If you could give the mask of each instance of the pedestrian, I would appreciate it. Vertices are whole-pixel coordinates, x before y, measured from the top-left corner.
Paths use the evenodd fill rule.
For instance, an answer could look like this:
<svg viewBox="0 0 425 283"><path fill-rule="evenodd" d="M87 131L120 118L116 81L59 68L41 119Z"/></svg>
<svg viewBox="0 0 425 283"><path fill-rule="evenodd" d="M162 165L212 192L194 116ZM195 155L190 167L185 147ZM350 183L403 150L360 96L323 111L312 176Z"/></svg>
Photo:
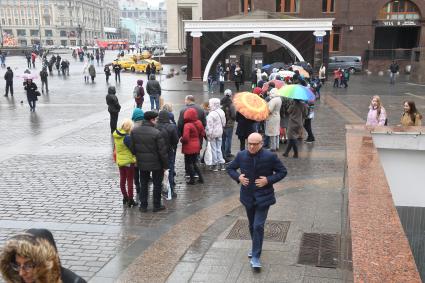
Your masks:
<svg viewBox="0 0 425 283"><path fill-rule="evenodd" d="M40 72L40 77L42 85L41 88L42 86L42 93L44 93L44 88L46 89L46 93L50 92L48 90L48 73L46 67L44 67Z"/></svg>
<svg viewBox="0 0 425 283"><path fill-rule="evenodd" d="M56 63L56 68L58 72L58 74L60 74L60 70L61 62L62 59L60 55L58 54L56 58L56 62L55 65Z"/></svg>
<svg viewBox="0 0 425 283"><path fill-rule="evenodd" d="M100 59L102 66L104 62L104 52L103 49L100 53Z"/></svg>
<svg viewBox="0 0 425 283"><path fill-rule="evenodd" d="M27 67L29 70L32 66L31 65L31 53L28 52L28 50L25 54L25 55L27 62Z"/></svg>
<svg viewBox="0 0 425 283"><path fill-rule="evenodd" d="M220 70L219 77L219 81L220 87L219 89L220 93L224 93L224 88L225 84L224 86L225 80L225 73L223 69L221 72Z"/></svg>
<svg viewBox="0 0 425 283"><path fill-rule="evenodd" d="M201 121L198 118L198 113L195 108L188 108L184 113L184 125L183 132L182 136L180 140L182 144L182 153L184 154L185 168L189 176L189 181L186 183L190 185L195 185L195 174L198 174L198 183L203 183L204 181L203 177L198 165L198 157L201 149L201 145L200 141L205 137L205 131Z"/></svg>
<svg viewBox="0 0 425 283"><path fill-rule="evenodd" d="M211 98L209 101L209 106L210 110L208 116L206 117L207 125L205 129L207 140L211 144L212 158L212 170L214 171L225 170L225 162L221 148L222 148L222 142L223 130L226 125L226 117L224 111L220 107L220 98Z"/></svg>
<svg viewBox="0 0 425 283"><path fill-rule="evenodd" d="M141 109L144 101L144 96L145 94L143 86L143 80L139 79L141 80L137 80L137 84L134 89L133 92L133 96L135 100L136 106L136 107Z"/></svg>
<svg viewBox="0 0 425 283"><path fill-rule="evenodd" d="M348 87L348 83L350 76L349 70L347 69L342 69L341 72L341 81L340 86L342 87L343 85L345 89L346 88Z"/></svg>
<svg viewBox="0 0 425 283"><path fill-rule="evenodd" d="M404 104L404 111L401 118L401 125L406 127L407 126L421 126L422 115L417 111L414 101L405 101Z"/></svg>
<svg viewBox="0 0 425 283"><path fill-rule="evenodd" d="M173 108L171 104L165 103L162 108L164 110L168 111L170 122L176 125L176 124L173 112Z"/></svg>
<svg viewBox="0 0 425 283"><path fill-rule="evenodd" d="M146 86L146 90L150 98L151 110L155 109L159 112L160 105L161 87L159 83L156 79L154 74L152 73L150 76Z"/></svg>
<svg viewBox="0 0 425 283"><path fill-rule="evenodd" d="M96 70L93 64L94 63L91 63L88 69L89 74L91 78L91 82L94 83L94 80L96 76Z"/></svg>
<svg viewBox="0 0 425 283"><path fill-rule="evenodd" d="M31 55L32 67L35 68L35 61L37 57L37 54L34 52L32 52Z"/></svg>
<svg viewBox="0 0 425 283"><path fill-rule="evenodd" d="M145 70L147 77L148 81L149 80L151 73L151 66L148 62L147 64Z"/></svg>
<svg viewBox="0 0 425 283"><path fill-rule="evenodd" d="M110 86L109 88L108 86L108 93L106 96L106 102L108 106L108 111L110 114L110 124L111 134L116 130L117 126L118 117L121 107L119 103L118 99L116 95L116 89L114 86Z"/></svg>
<svg viewBox="0 0 425 283"><path fill-rule="evenodd" d="M319 79L323 85L324 85L324 84L326 80L326 67L322 64L319 70Z"/></svg>
<svg viewBox="0 0 425 283"><path fill-rule="evenodd" d="M250 134L256 132L255 125L256 127L256 121L245 118L243 115L238 112L236 112L236 120L237 124L236 133L240 142L240 149L241 151L245 149L246 140Z"/></svg>
<svg viewBox="0 0 425 283"><path fill-rule="evenodd" d="M13 76L14 76L13 72L9 66L8 66L4 76L5 82L6 80L5 95L3 96L8 97L9 92L9 90L12 97L13 97L14 90L13 89Z"/></svg>
<svg viewBox="0 0 425 283"><path fill-rule="evenodd" d="M334 75L334 82L333 87L335 88L339 88L340 86L340 77L341 77L340 75L341 69L337 68L339 69L335 69L333 73Z"/></svg>
<svg viewBox="0 0 425 283"><path fill-rule="evenodd" d="M115 80L116 84L118 81L120 84L120 77L121 69L122 69L120 65L117 62L113 64L113 70L115 74Z"/></svg>
<svg viewBox="0 0 425 283"><path fill-rule="evenodd" d="M240 85L243 84L243 72L239 66L238 65L235 69L234 76L234 78L236 90L238 93L240 89Z"/></svg>
<svg viewBox="0 0 425 283"><path fill-rule="evenodd" d="M387 116L385 108L382 105L380 97L378 95L374 95L376 96L373 96L371 102L369 106L369 111L367 117L366 126L382 126L386 125L387 121Z"/></svg>
<svg viewBox="0 0 425 283"><path fill-rule="evenodd" d="M213 93L214 92L213 88L214 78L212 74L209 74L207 79L208 85L208 91L209 93Z"/></svg>
<svg viewBox="0 0 425 283"><path fill-rule="evenodd" d="M269 112L269 115L266 121L265 128L265 135L269 137L270 141L270 151L274 152L278 151L280 142L279 143L280 129L280 110L282 105L282 101L279 94L277 92L277 88L273 88L270 92L270 99L267 103Z"/></svg>
<svg viewBox="0 0 425 283"><path fill-rule="evenodd" d="M289 106L288 111L289 116L288 127L288 133L287 131L288 139L288 144L286 149L282 156L287 157L292 148L294 152L293 158L298 158L298 154L297 139L301 136L303 125L303 120L307 114L307 110L305 104L300 100L294 99L294 102Z"/></svg>
<svg viewBox="0 0 425 283"><path fill-rule="evenodd" d="M54 238L51 232L46 229L28 229L25 233L21 233L11 237L6 242L2 250L0 258L0 271L4 280L9 283L34 283L38 282L61 283L86 283L86 281L70 270L63 267L61 263Z"/></svg>
<svg viewBox="0 0 425 283"><path fill-rule="evenodd" d="M55 55L53 54L49 61L48 67L49 71L49 74L52 75L53 65L55 65L57 59Z"/></svg>
<svg viewBox="0 0 425 283"><path fill-rule="evenodd" d="M36 102L38 99L37 97L39 93L37 91L37 85L31 80L33 79L26 79L23 84L26 91L27 100L30 107L30 112L35 112Z"/></svg>
<svg viewBox="0 0 425 283"><path fill-rule="evenodd" d="M281 136L281 140L285 145L287 142L287 131L289 119L289 115L288 111L289 107L291 104L291 99L281 96L282 103L280 111L280 120Z"/></svg>
<svg viewBox="0 0 425 283"><path fill-rule="evenodd" d="M96 50L96 55L95 56L97 64L98 67L99 65L99 61L100 57L99 52L100 51Z"/></svg>
<svg viewBox="0 0 425 283"><path fill-rule="evenodd" d="M85 64L84 62L83 69L83 74L85 83L88 83L89 81L89 73L88 68L89 70L89 65L87 61Z"/></svg>
<svg viewBox="0 0 425 283"><path fill-rule="evenodd" d="M5 52L1 52L0 50L0 55L1 67L4 68L6 67L5 60L6 62L6 54Z"/></svg>
<svg viewBox="0 0 425 283"><path fill-rule="evenodd" d="M67 65L67 60L62 60L61 65L61 69L63 77L64 76L66 75Z"/></svg>
<svg viewBox="0 0 425 283"><path fill-rule="evenodd" d="M252 133L248 138L248 149L239 152L234 159L227 167L227 171L232 179L241 184L240 195L240 202L244 205L249 223L249 229L252 241L252 246L251 250L248 254L252 268L261 268L262 266L260 259L262 251L262 247L264 234L264 227L268 212L270 206L276 203L273 185L283 179L287 174L286 168L276 155L267 150L262 149L262 136L257 133Z"/></svg>
<svg viewBox="0 0 425 283"><path fill-rule="evenodd" d="M109 84L109 78L111 75L111 71L109 66L107 65L104 66L104 71L106 79L106 83Z"/></svg>
<svg viewBox="0 0 425 283"><path fill-rule="evenodd" d="M123 198L123 205L128 205L128 207L136 206L136 203L133 198L134 165L136 161L135 157L130 149L131 145L130 137L130 133L133 128L133 122L129 119L125 119L122 123L121 127L113 132L113 136L116 155L116 163L119 168L120 180L120 187ZM127 190L126 187L126 182L127 184Z"/></svg>
<svg viewBox="0 0 425 283"><path fill-rule="evenodd" d="M132 144L131 148L133 153L136 155L137 165L140 171L141 188L140 197L140 212L147 212L148 204L148 184L150 175L152 174L153 190L153 212L157 212L166 209L161 203L161 190L164 170L168 169L168 154L165 142L160 131L155 128L157 121L158 114L154 111L148 111L144 113L144 120L141 126L134 128L130 135Z"/></svg>
<svg viewBox="0 0 425 283"><path fill-rule="evenodd" d="M132 118L131 118L134 124L134 125L133 129L137 127L141 126L144 119L144 113L142 109L138 108L134 108L132 116ZM139 202L140 200L140 174L139 170L137 166L137 162L135 163L134 176L134 181L136 189L137 196L136 197L136 202Z"/></svg>
<svg viewBox="0 0 425 283"><path fill-rule="evenodd" d="M224 158L226 162L234 156L231 153L232 140L233 134L234 125L236 120L236 111L232 99L232 92L229 88L224 91L224 96L221 100L222 111L224 111L226 120L226 125L224 126L222 140L222 151Z"/></svg>
<svg viewBox="0 0 425 283"><path fill-rule="evenodd" d="M390 84L395 84L395 79L397 72L398 74L399 69L399 65L397 64L395 60L393 60L391 65L389 66L390 72Z"/></svg>
<svg viewBox="0 0 425 283"><path fill-rule="evenodd" d="M306 103L307 113L307 114L304 120L304 129L306 130L307 134L307 139L304 141L307 143L311 143L315 141L315 138L312 129L312 122L314 118L314 111L315 107L314 102L310 101Z"/></svg>
<svg viewBox="0 0 425 283"><path fill-rule="evenodd" d="M192 95L186 95L184 103L185 103L185 107L180 111L178 121L177 123L179 136L182 136L183 132L184 122L184 114L187 109L191 108L195 108L197 115L198 118L201 122L204 128L206 127L206 116L205 112L199 105L195 104L195 97ZM202 138L201 140L201 145L202 143Z"/></svg>
<svg viewBox="0 0 425 283"><path fill-rule="evenodd" d="M153 61L152 63L151 61L151 74L156 74L157 70L156 66Z"/></svg>
<svg viewBox="0 0 425 283"><path fill-rule="evenodd" d="M161 132L163 138L165 142L165 146L167 147L168 159L168 166L169 170L168 175L168 179L171 191L172 199L177 197L175 190L175 184L174 180L175 172L175 160L177 147L179 140L176 125L170 122L170 118L168 110L160 110L158 117L158 121L156 126Z"/></svg>

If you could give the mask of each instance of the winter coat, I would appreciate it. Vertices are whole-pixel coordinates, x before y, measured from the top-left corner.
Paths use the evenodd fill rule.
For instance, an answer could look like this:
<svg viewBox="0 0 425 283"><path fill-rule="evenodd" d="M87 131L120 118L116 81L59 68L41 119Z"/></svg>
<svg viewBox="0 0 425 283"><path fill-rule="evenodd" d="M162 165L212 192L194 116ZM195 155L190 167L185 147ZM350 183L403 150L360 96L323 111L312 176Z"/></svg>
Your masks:
<svg viewBox="0 0 425 283"><path fill-rule="evenodd" d="M266 136L278 136L280 133L280 111L282 103L282 101L280 97L277 93L277 89L275 88L271 91L270 98L271 98L267 104L268 104L268 108L270 113L268 119L266 120L265 133Z"/></svg>
<svg viewBox="0 0 425 283"><path fill-rule="evenodd" d="M94 66L95 65L90 65L88 69L89 75L92 77L96 77L96 70Z"/></svg>
<svg viewBox="0 0 425 283"><path fill-rule="evenodd" d="M243 83L243 78L242 71L239 67L239 70L236 70L235 73L234 77L234 81L238 83Z"/></svg>
<svg viewBox="0 0 425 283"><path fill-rule="evenodd" d="M179 116L177 124L178 128L179 136L182 136L184 123L184 115L185 113L188 109L193 108L196 110L198 119L200 120L204 128L205 126L206 128L206 118L205 111L198 105L193 103L191 104L186 105L186 107L181 110Z"/></svg>
<svg viewBox="0 0 425 283"><path fill-rule="evenodd" d="M109 77L111 75L111 71L109 67L110 66L106 66L105 65L104 70L105 75Z"/></svg>
<svg viewBox="0 0 425 283"><path fill-rule="evenodd" d="M371 107L369 107L369 111L367 117L366 125L369 126L384 126L385 122L387 118L386 112L384 107L381 107L380 113L378 118L378 110Z"/></svg>
<svg viewBox="0 0 425 283"><path fill-rule="evenodd" d="M40 71L40 77L41 81L47 81L48 77L48 73L46 69L42 69L44 70Z"/></svg>
<svg viewBox="0 0 425 283"><path fill-rule="evenodd" d="M290 105L288 110L289 118L287 132L288 139L296 139L298 138L303 127L303 123L305 118L307 114L307 107L300 101L294 100L294 103Z"/></svg>
<svg viewBox="0 0 425 283"><path fill-rule="evenodd" d="M183 133L181 138L182 146L182 154L199 154L201 148L200 144L200 140L202 140L205 135L205 131L203 126L201 122L198 118L196 109L192 108L188 108L184 113L184 124Z"/></svg>
<svg viewBox="0 0 425 283"><path fill-rule="evenodd" d="M223 134L223 129L226 124L226 119L224 111L220 108L220 100L217 98L211 98L209 101L210 110L209 114L206 119L207 121L206 131L206 135L209 140L211 140L215 138L221 138Z"/></svg>
<svg viewBox="0 0 425 283"><path fill-rule="evenodd" d="M108 111L111 113L119 113L121 108L121 107L118 100L117 96L114 94L109 93L106 97L106 102L108 106Z"/></svg>
<svg viewBox="0 0 425 283"><path fill-rule="evenodd" d="M113 64L113 69L114 73L120 73L121 69L122 69L120 65L118 64Z"/></svg>
<svg viewBox="0 0 425 283"><path fill-rule="evenodd" d="M288 110L292 100L288 98L284 97L281 96L282 103L280 111L280 123L281 128L286 128L288 127L289 115Z"/></svg>
<svg viewBox="0 0 425 283"><path fill-rule="evenodd" d="M138 80L137 82L138 92L137 97L136 95L135 100L136 104L142 104L144 100L145 90L144 92L143 84L143 80Z"/></svg>
<svg viewBox="0 0 425 283"><path fill-rule="evenodd" d="M168 169L168 150L166 146L165 142L159 130L155 128L154 124L149 121L144 120L141 126L134 128L131 133L131 151L135 154L138 168L143 171L154 171L159 170Z"/></svg>
<svg viewBox="0 0 425 283"><path fill-rule="evenodd" d="M24 88L26 91L27 99L30 101L37 101L38 99L36 94L37 86L34 82L32 82L30 83L25 85Z"/></svg>
<svg viewBox="0 0 425 283"><path fill-rule="evenodd" d="M256 122L253 120L248 119L238 112L236 114L237 129L236 127L236 135L241 139L245 139L252 133L256 132L255 127Z"/></svg>
<svg viewBox="0 0 425 283"><path fill-rule="evenodd" d="M7 70L4 76L4 78L6 81L7 82L13 82L13 71L11 70Z"/></svg>
<svg viewBox="0 0 425 283"><path fill-rule="evenodd" d="M169 116L169 112L165 110L161 110L159 113L158 120L156 127L156 128L160 130L165 142L168 152L171 150L175 151L177 147L177 145L179 141L176 125L170 122Z"/></svg>
<svg viewBox="0 0 425 283"><path fill-rule="evenodd" d="M117 129L113 134L115 148L116 150L116 162L119 167L126 166L132 164L136 162L135 156L133 154L130 149L131 144L131 140L129 134L125 130L121 129Z"/></svg>
<svg viewBox="0 0 425 283"><path fill-rule="evenodd" d="M235 123L236 117L236 111L232 100L230 96L224 96L221 100L222 110L224 111L226 120L226 124L224 128L233 128Z"/></svg>
<svg viewBox="0 0 425 283"><path fill-rule="evenodd" d="M287 171L283 164L275 154L267 150L261 149L254 155L247 150L240 151L235 158L227 167L227 171L231 178L239 183L239 178L240 174L245 174L245 177L249 179L249 184L246 186L241 185L240 194L240 200L243 205L249 208L254 207L267 207L274 204L276 202L273 185L284 178L287 174ZM255 185L255 180L261 176L266 176L268 181L267 185L260 188Z"/></svg>
<svg viewBox="0 0 425 283"><path fill-rule="evenodd" d="M153 74L149 76L149 81L147 82L146 89L147 93L151 96L156 98L160 96L161 94L161 87L159 83L155 78L155 74L154 76Z"/></svg>
<svg viewBox="0 0 425 283"><path fill-rule="evenodd" d="M416 119L412 120L410 115L407 113L403 113L402 117L401 118L401 122L402 126L421 126L421 121L422 117L421 114L417 113L415 114L414 118Z"/></svg>
<svg viewBox="0 0 425 283"><path fill-rule="evenodd" d="M326 79L326 67L324 66L322 66L319 71L319 79Z"/></svg>

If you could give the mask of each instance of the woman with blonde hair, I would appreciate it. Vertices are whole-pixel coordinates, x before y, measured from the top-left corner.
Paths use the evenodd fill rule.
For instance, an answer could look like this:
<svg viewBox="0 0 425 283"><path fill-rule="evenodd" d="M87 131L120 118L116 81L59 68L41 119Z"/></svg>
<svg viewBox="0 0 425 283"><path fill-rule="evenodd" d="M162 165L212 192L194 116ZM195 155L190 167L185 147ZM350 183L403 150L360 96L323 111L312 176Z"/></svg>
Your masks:
<svg viewBox="0 0 425 283"><path fill-rule="evenodd" d="M401 122L402 126L421 126L422 115L417 111L414 101L405 101L404 104L404 111L401 118Z"/></svg>
<svg viewBox="0 0 425 283"><path fill-rule="evenodd" d="M375 95L376 96L373 96L369 107L369 111L367 117L366 125L369 126L382 126L387 125L387 117L385 108L383 107L379 96Z"/></svg>
<svg viewBox="0 0 425 283"><path fill-rule="evenodd" d="M115 130L113 134L115 148L116 154L116 162L119 168L120 178L120 187L123 197L123 205L127 204L129 207L136 206L136 203L133 198L133 190L134 168L136 161L136 159L130 149L131 142L130 133L133 127L133 121L129 119L125 119L122 123L121 127ZM127 191L126 188L126 182L127 184Z"/></svg>

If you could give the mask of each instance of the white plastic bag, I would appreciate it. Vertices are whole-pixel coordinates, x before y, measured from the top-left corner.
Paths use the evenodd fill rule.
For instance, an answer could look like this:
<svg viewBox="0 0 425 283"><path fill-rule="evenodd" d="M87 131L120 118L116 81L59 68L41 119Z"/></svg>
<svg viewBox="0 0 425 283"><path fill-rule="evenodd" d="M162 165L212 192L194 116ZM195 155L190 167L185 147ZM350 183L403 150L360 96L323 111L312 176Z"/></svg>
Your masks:
<svg viewBox="0 0 425 283"><path fill-rule="evenodd" d="M205 164L209 166L212 165L212 152L211 143L209 142L207 142L207 146L204 153L204 160Z"/></svg>
<svg viewBox="0 0 425 283"><path fill-rule="evenodd" d="M165 170L164 173L162 184L162 190L165 192L167 192L167 196L166 200L170 200L172 199L172 195L171 188L169 182L169 170Z"/></svg>

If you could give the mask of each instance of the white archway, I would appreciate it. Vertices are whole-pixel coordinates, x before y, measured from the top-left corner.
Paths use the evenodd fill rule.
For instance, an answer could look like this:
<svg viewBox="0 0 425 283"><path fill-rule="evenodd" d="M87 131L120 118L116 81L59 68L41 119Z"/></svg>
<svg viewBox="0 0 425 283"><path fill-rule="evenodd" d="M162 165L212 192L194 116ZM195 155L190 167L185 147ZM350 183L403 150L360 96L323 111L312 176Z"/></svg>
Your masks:
<svg viewBox="0 0 425 283"><path fill-rule="evenodd" d="M284 39L280 37L273 34L260 32L251 32L253 33L248 33L237 36L231 39L226 42L215 51L209 60L204 71L203 80L205 83L208 79L208 75L212 66L214 62L221 52L225 50L229 46L243 39L250 38L255 37L253 38L258 38L262 37L272 39L280 43L291 51L296 56L299 61L304 61L304 59L297 49L294 46Z"/></svg>

